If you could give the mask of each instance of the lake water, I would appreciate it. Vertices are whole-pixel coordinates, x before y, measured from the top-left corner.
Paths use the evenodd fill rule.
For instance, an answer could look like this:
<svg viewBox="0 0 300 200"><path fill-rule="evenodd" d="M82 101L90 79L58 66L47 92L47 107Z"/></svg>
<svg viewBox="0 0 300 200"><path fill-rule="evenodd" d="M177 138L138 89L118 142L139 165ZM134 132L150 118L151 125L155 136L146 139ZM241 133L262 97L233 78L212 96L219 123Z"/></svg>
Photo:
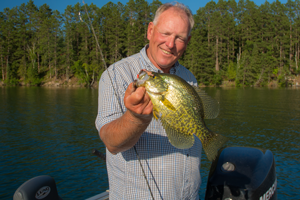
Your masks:
<svg viewBox="0 0 300 200"><path fill-rule="evenodd" d="M51 175L56 181L59 194L65 200L77 200L85 199L102 192L109 188L105 163L91 153L94 148L105 153L105 148L98 135L94 123L97 111L97 97L98 93L96 89L74 88L6 87L0 88L0 129L1 141L0 152L1 156L0 163L0 199L11 199L16 189L23 183L29 179L41 175ZM275 158L278 183L278 199L300 199L300 92L300 88L289 89L257 89L249 88L243 89L227 88L205 88L206 92L219 101L221 108L219 116L215 119L206 121L209 128L214 131L230 138L228 145L248 146L264 148L272 151ZM207 179L210 164L204 154L202 160L202 183L199 197L204 198Z"/></svg>

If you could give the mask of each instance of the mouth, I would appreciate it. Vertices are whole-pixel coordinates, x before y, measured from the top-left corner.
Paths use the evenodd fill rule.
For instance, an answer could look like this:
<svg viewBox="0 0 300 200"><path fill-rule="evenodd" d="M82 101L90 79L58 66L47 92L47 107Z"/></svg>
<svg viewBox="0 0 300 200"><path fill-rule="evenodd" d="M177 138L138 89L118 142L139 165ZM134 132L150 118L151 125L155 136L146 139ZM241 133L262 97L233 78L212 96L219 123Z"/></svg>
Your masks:
<svg viewBox="0 0 300 200"><path fill-rule="evenodd" d="M165 50L161 48L162 52L168 55L171 55L172 53Z"/></svg>

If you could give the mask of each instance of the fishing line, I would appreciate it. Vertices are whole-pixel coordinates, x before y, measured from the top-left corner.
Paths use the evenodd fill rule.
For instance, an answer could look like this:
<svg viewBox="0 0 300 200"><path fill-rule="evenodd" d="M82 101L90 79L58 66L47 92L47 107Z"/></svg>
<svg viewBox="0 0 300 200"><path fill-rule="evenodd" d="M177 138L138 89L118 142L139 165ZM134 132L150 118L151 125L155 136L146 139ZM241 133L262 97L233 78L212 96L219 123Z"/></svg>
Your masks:
<svg viewBox="0 0 300 200"><path fill-rule="evenodd" d="M81 2L83 2L85 9L86 12L88 17L91 28L96 41L96 44L100 52L100 55L103 63L107 72L112 86L114 91L114 93L117 99L121 110L124 115L124 110L122 108L121 102L117 95L117 91L114 86L108 69L104 58L97 38L92 24L90 19L89 14L87 10L86 4L85 4L84 0ZM144 170L138 153L135 145L134 148L134 149L140 165L143 173L143 175L145 179L149 190L152 198L154 200L154 197L152 192ZM79 17L81 22L83 22L89 27L82 19L79 11Z"/></svg>

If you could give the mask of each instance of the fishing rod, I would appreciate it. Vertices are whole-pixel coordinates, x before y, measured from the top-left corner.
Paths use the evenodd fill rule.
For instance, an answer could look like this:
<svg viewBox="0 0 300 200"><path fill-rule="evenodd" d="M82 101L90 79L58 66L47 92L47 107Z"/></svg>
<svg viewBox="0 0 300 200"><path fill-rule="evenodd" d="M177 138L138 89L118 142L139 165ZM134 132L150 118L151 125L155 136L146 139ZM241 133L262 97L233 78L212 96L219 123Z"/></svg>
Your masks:
<svg viewBox="0 0 300 200"><path fill-rule="evenodd" d="M118 101L119 106L123 114L124 114L124 110L122 108L121 102L117 95L117 93L112 81L112 79L111 77L105 61L104 57L102 53L102 51L95 33L91 20L89 16L89 14L87 10L86 4L85 4L84 0L81 2L83 2L86 13L88 17L91 28L96 41L96 44L99 50L100 54L100 56L107 72L112 86L114 91L115 96ZM143 167L138 153L135 145L134 148L134 149L140 165L146 182L152 198L154 200L154 197L150 186L147 178ZM105 156L106 155L102 154L104 155L98 154L101 152L93 151L94 154L103 159L103 155ZM79 13L79 17L81 22L83 22L89 27L87 23L83 21L80 15L80 11ZM106 161L106 156L105 158Z"/></svg>

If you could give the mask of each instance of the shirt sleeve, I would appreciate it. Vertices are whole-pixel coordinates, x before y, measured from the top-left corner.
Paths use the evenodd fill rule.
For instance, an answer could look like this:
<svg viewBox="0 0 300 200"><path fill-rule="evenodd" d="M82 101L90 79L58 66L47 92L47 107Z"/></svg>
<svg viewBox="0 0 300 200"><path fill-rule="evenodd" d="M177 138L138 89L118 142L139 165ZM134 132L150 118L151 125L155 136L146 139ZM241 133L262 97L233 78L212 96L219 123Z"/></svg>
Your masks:
<svg viewBox="0 0 300 200"><path fill-rule="evenodd" d="M120 68L124 68L127 66L121 65L116 65L114 64L107 69L102 75L99 82L98 95L98 110L96 119L95 124L98 131L99 132L102 126L122 116L126 108L123 101L125 92L128 86L131 82L127 79L123 77L122 71L116 69Z"/></svg>

